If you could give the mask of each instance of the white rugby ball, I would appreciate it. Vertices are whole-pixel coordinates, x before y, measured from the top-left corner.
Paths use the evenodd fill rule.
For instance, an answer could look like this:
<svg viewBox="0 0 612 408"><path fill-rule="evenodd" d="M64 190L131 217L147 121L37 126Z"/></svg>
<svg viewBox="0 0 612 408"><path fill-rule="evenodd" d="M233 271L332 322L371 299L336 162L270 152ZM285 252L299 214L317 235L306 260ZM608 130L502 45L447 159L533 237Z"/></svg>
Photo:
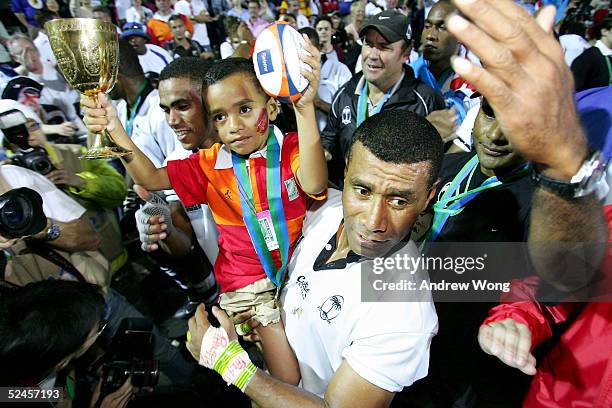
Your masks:
<svg viewBox="0 0 612 408"><path fill-rule="evenodd" d="M305 42L300 33L285 22L277 21L269 26L261 32L256 41L252 58L256 73L262 87L267 94L283 102L294 102L298 100L309 85L309 81L300 73L301 67L306 66L299 60L299 55L304 46Z"/></svg>

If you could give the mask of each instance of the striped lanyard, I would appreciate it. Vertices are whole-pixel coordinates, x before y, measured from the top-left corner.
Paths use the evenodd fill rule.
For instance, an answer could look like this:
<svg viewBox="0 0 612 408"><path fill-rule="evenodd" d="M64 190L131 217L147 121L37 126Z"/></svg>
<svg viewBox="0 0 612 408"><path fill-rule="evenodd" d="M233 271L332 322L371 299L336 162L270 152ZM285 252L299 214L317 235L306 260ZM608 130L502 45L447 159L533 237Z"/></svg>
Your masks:
<svg viewBox="0 0 612 408"><path fill-rule="evenodd" d="M490 177L483 182L479 187L469 190L468 189L475 171L479 164L478 156L474 155L463 167L453 180L448 188L440 199L433 205L434 214L432 226L427 236L426 241L433 242L438 238L445 224L449 218L462 212L466 205L484 191L490 189L498 187L509 181L520 178L529 171L529 163L526 163L514 170L504 177L504 181L499 180L496 176ZM462 183L467 177L468 179L463 193L459 193L459 189Z"/></svg>
<svg viewBox="0 0 612 408"><path fill-rule="evenodd" d="M369 117L368 102L369 91L368 90L368 81L364 79L364 84L358 99L357 116L357 128ZM390 87L383 97L374 108L372 115L379 114L383 106L391 96L395 87L395 83L394 85Z"/></svg>
<svg viewBox="0 0 612 408"><path fill-rule="evenodd" d="M282 279L288 263L289 245L289 235L282 200L280 162L280 147L274 133L273 127L270 127L267 143L266 154L266 191L264 195L258 188L258 195L263 208L263 202L266 198L269 210L257 212L255 206L252 180L256 179L254 164L250 169L250 176L246 164L246 158L232 151L232 160L234 173L240 195L240 200L244 221L259 259L268 278L279 288L282 283ZM281 266L277 269L270 252L277 249L280 251L281 261Z"/></svg>

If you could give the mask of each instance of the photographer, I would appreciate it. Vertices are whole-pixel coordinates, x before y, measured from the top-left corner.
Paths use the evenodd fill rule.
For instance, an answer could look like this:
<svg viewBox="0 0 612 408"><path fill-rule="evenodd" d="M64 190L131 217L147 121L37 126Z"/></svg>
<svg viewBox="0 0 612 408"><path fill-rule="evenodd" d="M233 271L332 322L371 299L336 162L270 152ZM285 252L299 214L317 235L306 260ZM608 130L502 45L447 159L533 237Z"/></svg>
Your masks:
<svg viewBox="0 0 612 408"><path fill-rule="evenodd" d="M26 117L27 112L21 104L14 109L0 108L0 128L5 137L0 136L3 145L14 152L13 163L31 169L43 175L87 209L87 215L102 238L100 252L111 262L113 271L117 270L127 261L127 253L123 247L118 223L112 209L122 204L127 191L127 186L122 176L104 160L79 160L77 155L85 153L85 147L74 144L50 144L41 129L40 124L33 119Z"/></svg>
<svg viewBox="0 0 612 408"><path fill-rule="evenodd" d="M2 93L2 99L11 100L16 101L31 108L41 120L43 132L47 135L52 142L61 143L72 143L87 137L87 131L81 119L76 113L72 105L68 105L68 108L62 108L62 102L48 96L45 87L38 82L30 78L22 76L18 76L8 81ZM1 101L1 105L7 102Z"/></svg>
<svg viewBox="0 0 612 408"><path fill-rule="evenodd" d="M69 406L74 398L75 380L71 363L83 355L95 342L104 329L106 324L104 317L105 303L103 295L99 287L88 283L59 281L43 281L29 284L25 287L17 288L0 298L0 364L3 368L0 375L0 385L5 386L36 386L42 389L57 387L63 388L64 400L57 406ZM99 407L125 407L132 397L134 391L129 379L116 391L104 397ZM98 401L99 393L94 393L90 406L94 406Z"/></svg>
<svg viewBox="0 0 612 408"><path fill-rule="evenodd" d="M85 224L91 231L82 230L84 237L92 232L98 241L98 237L87 219L82 216L71 222L55 222L56 217L68 214L76 215L85 211L81 206L63 193L41 175L20 167L9 165L0 165L0 193L5 192L0 198L0 249L9 255L4 263L4 279L13 284L21 286L33 282L51 280L79 280L100 285L106 294L106 303L108 314L108 326L103 338L109 341L115 334L125 318L143 318L142 314L116 291L109 287L110 277L108 263L99 252L76 250L72 252L57 250L68 246L63 242L68 235L67 242L79 242L78 229L73 227ZM193 366L153 327L153 341L152 351L154 358L160 361L160 369L176 384L189 384ZM22 186L10 186L6 180L22 182ZM50 214L53 218L53 227L47 228L49 220L45 214ZM25 184L28 188L20 188Z"/></svg>

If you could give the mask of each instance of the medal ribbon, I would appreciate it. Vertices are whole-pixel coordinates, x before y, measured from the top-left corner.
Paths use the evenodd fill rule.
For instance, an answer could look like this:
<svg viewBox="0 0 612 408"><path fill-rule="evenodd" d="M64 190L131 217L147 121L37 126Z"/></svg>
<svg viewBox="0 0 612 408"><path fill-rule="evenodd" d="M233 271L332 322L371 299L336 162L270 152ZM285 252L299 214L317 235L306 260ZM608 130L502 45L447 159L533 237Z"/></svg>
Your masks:
<svg viewBox="0 0 612 408"><path fill-rule="evenodd" d="M369 116L368 109L368 81L364 79L364 84L358 99L357 116L357 120L356 124L358 128ZM380 113L383 106L391 96L395 85L392 85L389 89L378 103L374 108L373 115Z"/></svg>
<svg viewBox="0 0 612 408"><path fill-rule="evenodd" d="M268 278L279 288L282 283L282 278L288 264L289 244L289 235L282 200L282 184L280 168L280 146L274 134L273 126L269 128L266 155L266 196L272 223L278 242L281 259L281 267L277 269L264 238L255 208L252 184L246 166L246 159L232 151L232 158L233 168L240 194L240 201L243 214L243 218L257 254ZM251 167L250 172L254 175L255 169Z"/></svg>
<svg viewBox="0 0 612 408"><path fill-rule="evenodd" d="M499 180L497 176L490 177L483 182L480 186L471 190L468 190L472 178L479 163L478 156L474 155L463 167L453 180L439 201L433 205L434 214L432 226L425 241L432 242L436 240L449 218L462 212L466 205L484 191L490 189L500 186L504 183L521 177L529 171L529 162L514 170L504 177L503 181ZM468 180L463 193L457 194L459 188L467 176Z"/></svg>

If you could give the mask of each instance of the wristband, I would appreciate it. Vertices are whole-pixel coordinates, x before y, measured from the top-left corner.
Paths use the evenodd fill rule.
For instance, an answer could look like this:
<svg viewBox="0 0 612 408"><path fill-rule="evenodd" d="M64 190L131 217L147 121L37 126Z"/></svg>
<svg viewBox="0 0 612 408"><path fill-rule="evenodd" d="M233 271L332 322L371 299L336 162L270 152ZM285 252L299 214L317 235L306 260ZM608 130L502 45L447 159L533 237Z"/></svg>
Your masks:
<svg viewBox="0 0 612 408"><path fill-rule="evenodd" d="M214 370L221 375L228 385L233 384L243 392L256 372L256 368L250 360L246 351L242 348L237 340L230 341L224 329L210 326L206 332L202 341L199 364Z"/></svg>

